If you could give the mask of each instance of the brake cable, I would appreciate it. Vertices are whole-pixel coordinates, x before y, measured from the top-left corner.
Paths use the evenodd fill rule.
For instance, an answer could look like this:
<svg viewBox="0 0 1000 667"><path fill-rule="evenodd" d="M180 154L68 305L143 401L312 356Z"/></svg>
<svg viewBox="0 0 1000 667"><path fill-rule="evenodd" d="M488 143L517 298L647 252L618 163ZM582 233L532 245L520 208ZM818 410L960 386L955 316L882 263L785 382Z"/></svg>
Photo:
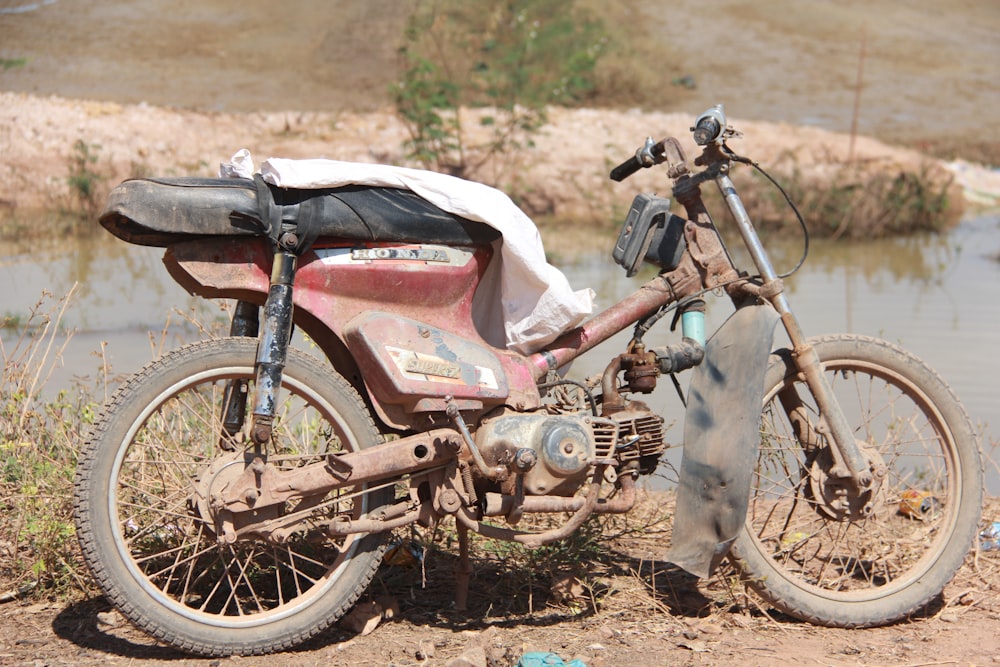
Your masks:
<svg viewBox="0 0 1000 667"><path fill-rule="evenodd" d="M789 277L798 271L806 261L809 249L809 233L805 222L800 212L790 197L780 184L763 169L757 162L745 157L736 154L723 142L721 146L723 152L730 160L751 166L767 179L781 194L795 215L803 232L803 251L799 260L791 270L778 276L783 279Z"/></svg>

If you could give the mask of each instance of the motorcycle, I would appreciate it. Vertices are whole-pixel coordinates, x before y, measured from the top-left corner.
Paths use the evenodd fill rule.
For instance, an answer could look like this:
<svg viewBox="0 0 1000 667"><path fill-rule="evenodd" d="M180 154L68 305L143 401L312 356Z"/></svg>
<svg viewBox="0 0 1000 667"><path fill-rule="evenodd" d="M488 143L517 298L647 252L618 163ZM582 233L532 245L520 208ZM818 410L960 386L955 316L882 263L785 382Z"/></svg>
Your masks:
<svg viewBox="0 0 1000 667"><path fill-rule="evenodd" d="M568 536L594 514L627 512L635 506L637 480L654 472L668 447L663 418L639 400L670 374L686 406L672 539L664 559L704 578L727 556L756 594L791 616L824 626L861 627L890 623L919 610L940 593L961 565L976 532L982 495L982 459L975 432L962 405L943 380L915 356L890 343L859 335L804 336L786 293L730 177L734 165L758 166L728 147L736 133L719 105L699 116L691 129L700 153L691 169L677 139L649 140L610 174L618 182L641 169L663 164L682 215L674 214L670 198L636 195L611 254L631 278L649 263L657 272L633 293L593 317L523 345L504 344L474 316L490 289L506 243L490 225L449 212L408 188L361 184L299 189L251 178L129 179L114 189L100 223L126 242L163 247L169 275L195 295L236 300L229 336L188 344L145 366L121 385L101 411L80 454L75 487L76 527L85 560L106 597L135 625L167 644L203 655L262 654L291 648L336 622L366 593L394 529L454 518L459 547L455 605L465 609L470 574L469 532L537 547ZM702 184L716 185L753 264L751 271L737 269L702 199ZM633 338L599 376L577 382L565 373L572 361L630 326ZM710 338L704 334L705 297L728 296L735 311ZM657 348L644 340L654 325L672 314L681 339ZM534 530L517 524L534 512L558 517L554 527ZM300 328L323 359L289 345L293 327ZM779 321L790 344L772 350ZM686 397L674 376L692 371Z"/></svg>

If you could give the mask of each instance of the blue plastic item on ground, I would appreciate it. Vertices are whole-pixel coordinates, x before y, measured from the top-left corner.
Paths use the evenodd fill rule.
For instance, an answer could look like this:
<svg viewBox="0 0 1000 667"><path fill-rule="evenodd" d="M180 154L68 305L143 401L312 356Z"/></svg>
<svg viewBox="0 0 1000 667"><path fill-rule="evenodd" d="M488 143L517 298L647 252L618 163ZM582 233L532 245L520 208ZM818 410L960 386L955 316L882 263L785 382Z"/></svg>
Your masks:
<svg viewBox="0 0 1000 667"><path fill-rule="evenodd" d="M515 667L587 667L584 663L577 658L569 662L564 662L562 658L556 654L547 652L532 652L524 654L516 664Z"/></svg>
<svg viewBox="0 0 1000 667"><path fill-rule="evenodd" d="M980 534L980 550L985 551L995 551L1000 550L1000 521L994 521L990 526Z"/></svg>

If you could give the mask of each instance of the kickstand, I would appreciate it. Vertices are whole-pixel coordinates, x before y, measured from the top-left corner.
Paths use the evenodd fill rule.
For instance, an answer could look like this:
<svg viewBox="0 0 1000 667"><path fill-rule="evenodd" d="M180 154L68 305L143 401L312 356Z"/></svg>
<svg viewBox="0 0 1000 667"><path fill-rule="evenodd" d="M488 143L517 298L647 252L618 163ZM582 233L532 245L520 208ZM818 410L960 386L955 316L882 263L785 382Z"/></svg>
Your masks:
<svg viewBox="0 0 1000 667"><path fill-rule="evenodd" d="M470 560L468 527L458 522L456 526L459 546L459 561L455 571L456 588L455 593L455 607L457 611L466 611L470 579L472 571Z"/></svg>

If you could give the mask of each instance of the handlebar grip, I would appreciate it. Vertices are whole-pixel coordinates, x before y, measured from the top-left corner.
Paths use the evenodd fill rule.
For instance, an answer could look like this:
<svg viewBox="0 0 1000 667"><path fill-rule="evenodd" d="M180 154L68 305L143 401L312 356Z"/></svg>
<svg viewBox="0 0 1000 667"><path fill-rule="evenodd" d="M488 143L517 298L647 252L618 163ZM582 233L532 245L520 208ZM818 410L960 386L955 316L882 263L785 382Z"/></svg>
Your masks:
<svg viewBox="0 0 1000 667"><path fill-rule="evenodd" d="M612 169L610 173L610 178L616 182L620 182L640 170L643 166L636 156L634 156Z"/></svg>

